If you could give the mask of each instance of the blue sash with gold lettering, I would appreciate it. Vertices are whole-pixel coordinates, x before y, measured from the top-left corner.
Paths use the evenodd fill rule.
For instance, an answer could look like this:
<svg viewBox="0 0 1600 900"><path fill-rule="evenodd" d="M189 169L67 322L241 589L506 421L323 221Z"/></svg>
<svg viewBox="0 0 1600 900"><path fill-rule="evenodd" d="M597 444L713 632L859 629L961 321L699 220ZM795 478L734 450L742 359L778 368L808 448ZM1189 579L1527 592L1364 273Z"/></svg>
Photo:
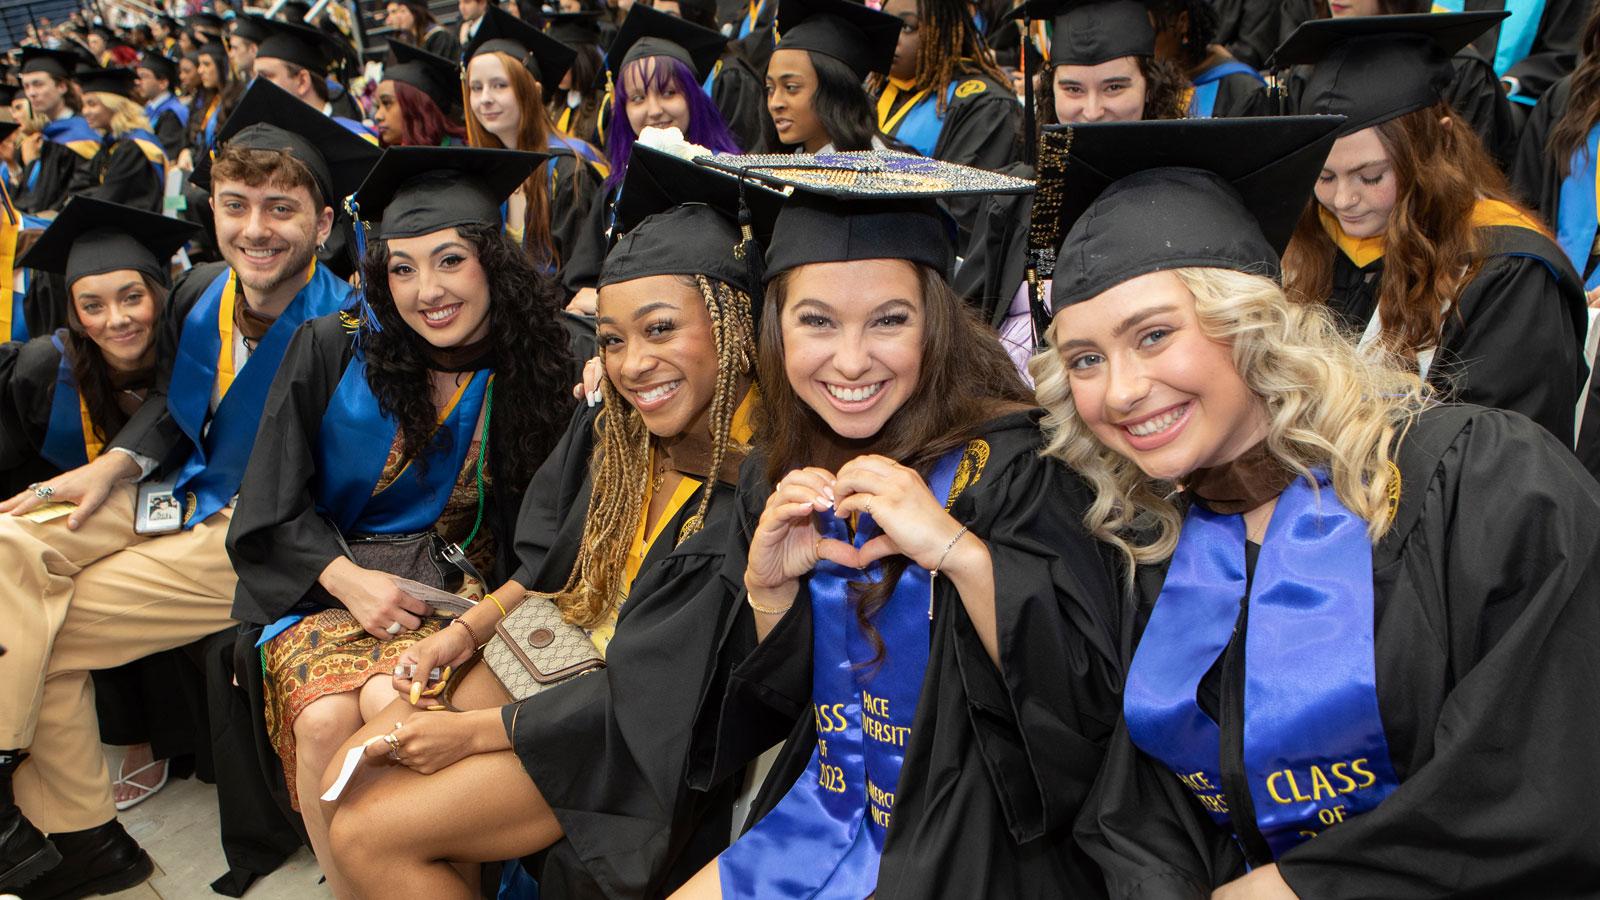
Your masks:
<svg viewBox="0 0 1600 900"><path fill-rule="evenodd" d="M1275 858L1329 826L1376 807L1398 784L1390 759L1375 689L1371 547L1364 521L1344 507L1319 470L1317 491L1299 478L1280 495L1253 574L1245 639L1243 763L1257 826ZM1231 827L1222 776L1220 728L1197 704L1196 690L1228 645L1246 595L1245 526L1241 515L1216 515L1197 503L1190 508L1161 593L1136 652L1125 687L1124 712L1130 738L1139 748L1174 771L1219 826Z"/></svg>
<svg viewBox="0 0 1600 900"><path fill-rule="evenodd" d="M910 146L923 156L932 157L944 125L944 120L937 111L937 98L930 93L916 102L914 107L902 117L892 136L897 140ZM948 86L945 99L947 111L960 82L959 78Z"/></svg>
<svg viewBox="0 0 1600 900"><path fill-rule="evenodd" d="M1557 241L1575 268L1585 280L1585 290L1591 290L1600 285L1600 265L1590 274L1589 267L1600 226L1600 202L1597 198L1597 167L1600 163L1600 124L1590 129L1585 144L1575 151L1570 161L1568 174L1561 182L1556 223Z"/></svg>
<svg viewBox="0 0 1600 900"><path fill-rule="evenodd" d="M470 447L492 373L488 370L477 371L439 429L444 436L431 447L424 465L409 464L390 485L374 493L396 435L397 421L383 412L369 385L364 359L358 354L349 364L329 402L320 426L317 448L317 509L346 534L412 534L432 528L443 512Z"/></svg>
<svg viewBox="0 0 1600 900"><path fill-rule="evenodd" d="M813 699L818 744L803 774L772 810L718 858L724 897L836 897L857 900L874 893L900 775L927 666L930 631L931 578L927 570L909 563L886 604L872 617L887 649L881 662L870 664L875 651L856 622L849 583L862 580L863 572L822 560L808 578L813 625ZM940 498L948 497L962 454L959 448L941 459L930 476L930 490ZM823 536L851 541L844 522L825 512L815 517ZM853 542L858 548L879 532L869 516L862 514ZM875 563L864 573L873 581L881 577L881 567Z"/></svg>
<svg viewBox="0 0 1600 900"><path fill-rule="evenodd" d="M85 440L83 417L78 388L63 341L65 328L50 336L52 344L61 355L46 433L39 454L62 470L72 469L89 463Z"/></svg>
<svg viewBox="0 0 1600 900"><path fill-rule="evenodd" d="M339 311L347 305L352 292L349 285L316 263L311 277L244 362L208 422L208 414L217 379L221 340L218 321L223 291L234 274L230 268L219 275L185 317L168 394L168 406L171 416L194 446L190 456L177 475L176 489L193 495L192 509L186 515L184 527L189 528L226 506L236 494L252 448L265 398L294 331L306 320Z"/></svg>
<svg viewBox="0 0 1600 900"><path fill-rule="evenodd" d="M1193 80L1193 89L1188 108L1188 115L1192 118L1211 118L1214 114L1214 110L1222 79L1234 74L1246 74L1265 84L1259 73L1245 64L1236 60L1228 60L1202 73Z"/></svg>

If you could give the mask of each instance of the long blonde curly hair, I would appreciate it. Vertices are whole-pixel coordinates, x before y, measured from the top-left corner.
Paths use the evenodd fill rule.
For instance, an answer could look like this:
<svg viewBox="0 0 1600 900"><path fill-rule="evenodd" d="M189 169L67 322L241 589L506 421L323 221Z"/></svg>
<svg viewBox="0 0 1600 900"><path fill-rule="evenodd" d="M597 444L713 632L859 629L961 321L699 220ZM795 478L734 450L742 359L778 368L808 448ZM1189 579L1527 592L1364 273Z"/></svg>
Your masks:
<svg viewBox="0 0 1600 900"><path fill-rule="evenodd" d="M94 95L112 114L108 130L112 136L121 137L134 130L149 130L150 126L143 107L130 99L106 92L98 92Z"/></svg>
<svg viewBox="0 0 1600 900"><path fill-rule="evenodd" d="M1268 450L1287 467L1309 479L1313 467L1326 467L1339 500L1368 523L1368 535L1376 543L1392 521L1391 484L1398 476L1390 461L1398 438L1431 396L1424 382L1393 360L1361 353L1341 334L1323 305L1291 303L1277 283L1266 277L1218 268L1184 268L1171 271L1195 297L1196 317L1205 336L1231 345L1234 364L1247 386L1266 405ZM1076 414L1067 368L1050 333L1046 349L1029 361L1040 403L1048 412L1041 423L1049 443L1043 452L1065 462L1089 482L1097 495L1083 518L1088 531L1121 550L1128 562L1130 584L1133 564L1159 562L1172 556L1183 520L1172 483L1148 478L1135 463L1102 444Z"/></svg>

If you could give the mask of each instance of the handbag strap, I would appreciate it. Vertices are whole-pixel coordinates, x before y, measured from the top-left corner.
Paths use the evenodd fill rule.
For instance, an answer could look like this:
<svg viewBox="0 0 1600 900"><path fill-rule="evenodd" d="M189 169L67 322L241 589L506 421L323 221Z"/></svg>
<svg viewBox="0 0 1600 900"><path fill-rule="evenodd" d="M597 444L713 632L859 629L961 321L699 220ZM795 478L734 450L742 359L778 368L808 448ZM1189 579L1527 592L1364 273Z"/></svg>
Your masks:
<svg viewBox="0 0 1600 900"><path fill-rule="evenodd" d="M471 545L479 531L483 520L485 507L483 474L486 458L489 452L489 429L493 402L494 380L492 376L486 388L485 405L479 451L476 462L477 513L472 529L460 546L464 548Z"/></svg>

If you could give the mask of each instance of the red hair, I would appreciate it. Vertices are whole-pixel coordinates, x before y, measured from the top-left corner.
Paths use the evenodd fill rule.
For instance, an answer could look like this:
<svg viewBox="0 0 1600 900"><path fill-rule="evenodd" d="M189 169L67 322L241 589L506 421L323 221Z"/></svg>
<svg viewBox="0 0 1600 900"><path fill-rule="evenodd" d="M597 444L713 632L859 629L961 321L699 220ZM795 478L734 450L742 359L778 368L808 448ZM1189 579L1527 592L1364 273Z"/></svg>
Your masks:
<svg viewBox="0 0 1600 900"><path fill-rule="evenodd" d="M466 129L448 118L433 99L419 89L407 83L396 80L394 84L396 101L403 119L400 146L439 146L446 136L462 141L466 139Z"/></svg>

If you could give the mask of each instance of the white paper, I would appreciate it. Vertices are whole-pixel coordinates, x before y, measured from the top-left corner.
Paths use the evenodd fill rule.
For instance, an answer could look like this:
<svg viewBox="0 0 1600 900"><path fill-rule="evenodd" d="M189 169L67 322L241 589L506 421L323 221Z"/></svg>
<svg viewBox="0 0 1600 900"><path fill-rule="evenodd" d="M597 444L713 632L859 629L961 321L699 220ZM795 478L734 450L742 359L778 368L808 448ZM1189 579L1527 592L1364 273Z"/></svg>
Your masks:
<svg viewBox="0 0 1600 900"><path fill-rule="evenodd" d="M323 802L331 802L338 799L357 769L362 763L367 746L376 741L383 740L381 735L370 739L361 745L351 748L347 753L342 764L338 778L332 786L320 797Z"/></svg>

